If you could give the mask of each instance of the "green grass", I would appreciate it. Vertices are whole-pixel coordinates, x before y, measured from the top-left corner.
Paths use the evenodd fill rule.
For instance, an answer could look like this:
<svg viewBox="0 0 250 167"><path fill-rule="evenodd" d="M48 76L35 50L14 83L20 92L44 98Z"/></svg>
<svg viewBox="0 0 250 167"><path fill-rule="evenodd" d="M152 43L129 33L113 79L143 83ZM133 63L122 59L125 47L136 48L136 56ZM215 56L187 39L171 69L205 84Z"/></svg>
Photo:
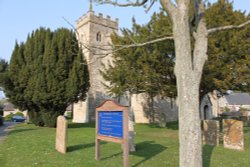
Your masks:
<svg viewBox="0 0 250 167"><path fill-rule="evenodd" d="M103 167L122 167L122 154L121 145L113 143L101 142L101 160L97 162L94 158L95 154L95 131L94 124L76 124L70 123L68 131L68 141L67 154L60 154L54 149L55 145L55 129L51 128L43 128L37 127L31 124L27 125L23 124L18 125L13 131L11 131L8 137L0 146L0 167L31 167L35 166L40 167L92 167L98 166ZM170 124L165 128L160 128L153 125L137 124L135 127L136 134L135 139L137 151L129 155L130 166L137 167L177 167L179 155L178 150L178 130L176 124ZM223 146L216 147L206 146L203 147L203 157L204 167L231 167L235 166L248 167L250 160L250 128L247 128L245 135L245 151L239 151L224 149Z"/></svg>

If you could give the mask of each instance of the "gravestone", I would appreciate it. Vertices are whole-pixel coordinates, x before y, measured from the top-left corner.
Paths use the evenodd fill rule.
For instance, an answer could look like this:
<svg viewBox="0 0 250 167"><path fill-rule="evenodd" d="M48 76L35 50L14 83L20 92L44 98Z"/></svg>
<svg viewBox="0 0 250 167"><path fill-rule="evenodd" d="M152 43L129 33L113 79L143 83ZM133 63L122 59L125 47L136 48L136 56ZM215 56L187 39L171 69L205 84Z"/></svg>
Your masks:
<svg viewBox="0 0 250 167"><path fill-rule="evenodd" d="M63 116L59 116L57 117L57 121L56 138L56 150L61 153L66 153L67 145L67 121L65 117Z"/></svg>
<svg viewBox="0 0 250 167"><path fill-rule="evenodd" d="M244 150L244 139L243 126L243 122L241 121L230 119L224 119L223 122L223 133L224 131L223 139L224 147L226 148L240 150Z"/></svg>
<svg viewBox="0 0 250 167"><path fill-rule="evenodd" d="M203 143L206 144L215 146L219 145L219 121L213 120L204 120L203 123Z"/></svg>

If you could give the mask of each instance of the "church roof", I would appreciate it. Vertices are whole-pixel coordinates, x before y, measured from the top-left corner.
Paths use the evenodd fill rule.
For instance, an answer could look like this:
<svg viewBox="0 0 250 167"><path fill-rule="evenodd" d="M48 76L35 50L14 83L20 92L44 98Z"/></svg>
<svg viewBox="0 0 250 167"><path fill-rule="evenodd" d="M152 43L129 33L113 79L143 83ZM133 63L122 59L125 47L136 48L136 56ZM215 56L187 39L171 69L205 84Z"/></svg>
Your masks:
<svg viewBox="0 0 250 167"><path fill-rule="evenodd" d="M250 95L247 93L231 93L233 94L225 95L226 101L227 99L228 104L233 105L250 105Z"/></svg>

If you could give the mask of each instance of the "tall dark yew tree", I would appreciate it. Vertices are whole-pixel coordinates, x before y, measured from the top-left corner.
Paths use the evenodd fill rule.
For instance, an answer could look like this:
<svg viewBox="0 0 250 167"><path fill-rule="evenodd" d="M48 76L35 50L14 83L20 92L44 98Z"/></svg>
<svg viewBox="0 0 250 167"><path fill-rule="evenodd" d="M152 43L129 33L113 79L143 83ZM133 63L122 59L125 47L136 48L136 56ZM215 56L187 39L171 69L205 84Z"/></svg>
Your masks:
<svg viewBox="0 0 250 167"><path fill-rule="evenodd" d="M4 87L7 95L16 106L23 110L27 110L31 119L36 125L54 127L56 124L56 120L57 116L64 114L65 111L68 105L79 100L83 100L86 96L89 85L89 80L87 66L80 47L79 48L75 34L71 31L63 28L58 29L53 32L48 29L40 28L29 35L25 43L17 44L17 42L11 58L8 74L8 81L6 78L6 83Z"/></svg>
<svg viewBox="0 0 250 167"><path fill-rule="evenodd" d="M176 83L173 71L174 65L174 41L169 41L167 42L162 42L150 44L144 47L138 47L123 49L113 54L114 60L113 62L114 66L110 65L103 73L104 78L110 82L109 88L112 93L119 95L127 91L133 94L144 93L148 95L149 117L151 122L154 122L155 115L154 108L154 102L153 98L158 95L172 97L176 97ZM119 46L140 43L154 39L171 33L171 22L169 17L162 11L158 14L155 13L151 18L151 21L147 24L143 26L138 25L133 18L133 25L132 30L124 29L122 31L123 36L113 35L112 38L112 42L114 46Z"/></svg>
<svg viewBox="0 0 250 167"><path fill-rule="evenodd" d="M173 73L173 69L175 62L174 45L173 41L167 41L159 42L141 47L128 48L120 51L114 54L116 67L112 67L106 72L105 77L112 83L110 87L111 92L115 93L124 92L124 90L129 90L135 93L145 92L152 95L161 94L165 96L175 96L176 94L175 77ZM208 59L205 64L201 81L200 92L201 97L205 94L214 90L217 90L223 93L228 89L242 91L250 92L250 53L248 48L250 48L250 24L241 29L233 30L218 31L210 36L208 40ZM142 26L134 23L132 30L124 29L122 36L113 36L113 44L116 46L132 44L140 43L171 34L172 25L168 16L162 12L158 14L154 14L148 24ZM221 0L216 3L208 5L206 9L206 20L208 28L219 27L219 26L239 24L249 19L249 15L247 17L243 11L234 11L232 2Z"/></svg>
<svg viewBox="0 0 250 167"><path fill-rule="evenodd" d="M215 33L211 35L208 41L208 59L204 66L202 79L201 82L201 96L205 94L214 90L218 90L224 94L228 89L241 91L250 92L250 49L250 24L240 29L234 30L220 31ZM232 2L221 0L216 3L212 5L210 5L206 11L206 19L208 28L219 27L225 25L236 25L246 21L250 19L250 17L245 15L245 13L241 11L234 11Z"/></svg>

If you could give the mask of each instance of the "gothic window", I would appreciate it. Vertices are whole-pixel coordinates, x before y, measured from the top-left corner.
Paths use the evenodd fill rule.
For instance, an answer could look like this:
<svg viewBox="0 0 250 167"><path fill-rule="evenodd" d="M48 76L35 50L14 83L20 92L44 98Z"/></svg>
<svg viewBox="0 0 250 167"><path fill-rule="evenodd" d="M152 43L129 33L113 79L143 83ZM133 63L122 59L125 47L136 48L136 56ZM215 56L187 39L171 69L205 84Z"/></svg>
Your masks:
<svg viewBox="0 0 250 167"><path fill-rule="evenodd" d="M96 41L101 42L101 33L99 31L96 35Z"/></svg>

